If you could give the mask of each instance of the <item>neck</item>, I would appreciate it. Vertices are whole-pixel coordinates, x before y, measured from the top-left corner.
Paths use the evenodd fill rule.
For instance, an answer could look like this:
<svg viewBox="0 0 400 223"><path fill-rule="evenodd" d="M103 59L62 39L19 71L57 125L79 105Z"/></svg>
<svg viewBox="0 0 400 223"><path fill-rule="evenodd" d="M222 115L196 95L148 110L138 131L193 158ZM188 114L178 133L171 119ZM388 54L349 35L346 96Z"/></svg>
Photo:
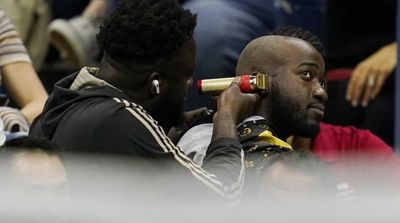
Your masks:
<svg viewBox="0 0 400 223"><path fill-rule="evenodd" d="M157 107L157 97L152 96L149 92L146 87L145 81L143 73L144 71L132 69L130 72L126 69L122 70L118 69L121 67L115 65L108 60L103 58L103 59L100 65L99 70L96 76L101 79L121 90L125 94L134 102L142 106L150 115L154 116L153 112Z"/></svg>
<svg viewBox="0 0 400 223"><path fill-rule="evenodd" d="M147 83L148 75L153 68L150 66L134 63L127 65L119 62L106 55L103 58L98 71L97 77L116 87L122 91L133 100L132 101L142 106L163 128L167 133L172 126L170 123L162 120L168 120L165 116L165 110L163 110L163 106L159 106L165 101L161 95L153 95L148 88Z"/></svg>
<svg viewBox="0 0 400 223"><path fill-rule="evenodd" d="M275 123L272 117L273 117L273 115L271 111L271 109L269 109L270 105L266 105L265 102L264 103L260 103L260 105L257 110L256 114L262 117L266 120L268 126L271 131L275 135L279 138L283 140L286 140L291 134L286 131L282 128L279 128L279 123Z"/></svg>
<svg viewBox="0 0 400 223"><path fill-rule="evenodd" d="M312 139L308 138L301 137L297 136L292 136L288 138L287 141L294 149L300 149L308 151L312 151Z"/></svg>
<svg viewBox="0 0 400 223"><path fill-rule="evenodd" d="M149 95L145 89L145 84L144 84L146 75L142 75L144 71L133 69L128 69L110 59L105 57L101 62L98 73L97 72L97 77L118 88L135 101L140 103L149 99Z"/></svg>

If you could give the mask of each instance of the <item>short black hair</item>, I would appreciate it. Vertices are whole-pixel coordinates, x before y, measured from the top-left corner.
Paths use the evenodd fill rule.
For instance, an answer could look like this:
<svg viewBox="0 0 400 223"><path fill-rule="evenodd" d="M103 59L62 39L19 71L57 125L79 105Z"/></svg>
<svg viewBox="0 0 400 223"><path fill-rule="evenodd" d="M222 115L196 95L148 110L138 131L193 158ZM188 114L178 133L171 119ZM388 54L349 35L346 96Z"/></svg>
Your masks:
<svg viewBox="0 0 400 223"><path fill-rule="evenodd" d="M100 28L100 31L97 36L98 43L104 52L113 59L126 62L137 61L143 63L152 63L164 58L167 58L172 55L187 41L193 38L193 33L196 22L196 16L189 11L182 8L176 0L120 0L115 10Z"/></svg>
<svg viewBox="0 0 400 223"><path fill-rule="evenodd" d="M325 58L325 50L322 41L315 35L311 32L304 29L297 27L289 26L285 26L283 27L279 27L274 30L270 33L270 35L274 35L291 37L301 39L309 43L310 44Z"/></svg>

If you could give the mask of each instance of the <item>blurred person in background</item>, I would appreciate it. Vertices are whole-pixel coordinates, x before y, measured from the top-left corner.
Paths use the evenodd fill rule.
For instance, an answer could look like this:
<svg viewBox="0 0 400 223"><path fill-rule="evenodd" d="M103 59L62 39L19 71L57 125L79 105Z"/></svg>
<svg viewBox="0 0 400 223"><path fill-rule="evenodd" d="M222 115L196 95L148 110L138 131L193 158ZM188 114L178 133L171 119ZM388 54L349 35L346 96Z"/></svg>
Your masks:
<svg viewBox="0 0 400 223"><path fill-rule="evenodd" d="M274 205L279 203L280 207L287 205L292 207L301 204L316 204L320 205L320 203L314 203L328 198L331 202L335 200L336 194L336 186L334 177L330 172L326 163L308 151L300 150L295 150L290 152L273 155L264 161L264 170L261 174L260 179L254 186L254 199L257 199L266 204Z"/></svg>
<svg viewBox="0 0 400 223"><path fill-rule="evenodd" d="M4 123L4 129L8 131L28 131L29 125L33 120L43 109L44 103L47 98L47 94L42 85L33 67L29 56L18 34L10 20L6 16L3 11L0 11L0 69L2 84L7 90L11 98L14 99L21 110L19 111L6 107L0 107L0 117Z"/></svg>
<svg viewBox="0 0 400 223"><path fill-rule="evenodd" d="M290 137L288 141L295 149L310 151L316 156L327 163L328 168L336 178L336 182L339 188L346 191L366 195L372 192L388 195L389 191L399 195L397 187L400 185L400 158L394 153L393 148L388 145L381 139L368 130L360 129L353 126L337 126L324 123L320 123L321 132L314 138L307 138L296 136Z"/></svg>
<svg viewBox="0 0 400 223"><path fill-rule="evenodd" d="M72 67L77 68L84 66L94 66L99 64L100 50L96 40L96 33L98 33L100 25L109 14L113 11L118 0L92 0L90 1L86 1L87 6L80 12L71 16L70 15L57 18L51 22L48 29L51 43L53 44L60 53L61 58L69 62ZM69 4L57 1L53 5L53 10L58 16L62 15L63 4L67 6ZM74 4L77 5L78 1ZM81 5L84 3L78 3Z"/></svg>
<svg viewBox="0 0 400 223"><path fill-rule="evenodd" d="M0 0L0 10L2 10L15 26L15 28L27 49L28 53L32 60L32 64L37 72L43 65L48 50L49 40L47 32L47 28L51 18L51 10L49 6L49 0L21 0L17 1L13 0Z"/></svg>
<svg viewBox="0 0 400 223"><path fill-rule="evenodd" d="M49 141L48 140L32 138L33 137L24 136L7 141L0 150L2 155L1 157L2 161L10 165L8 168L2 168L2 171L9 170L10 181L17 187L36 188L34 187L53 188L62 187L66 182L66 173L61 160L56 153L57 151L57 146Z"/></svg>
<svg viewBox="0 0 400 223"><path fill-rule="evenodd" d="M6 212L0 211L5 221L12 222L38 222L51 221L64 222L65 216L68 212L69 202L69 196L67 184L67 174L63 164L57 152L57 147L52 143L46 140L28 137L20 137L6 142L4 146L0 147L0 176L2 184L0 191L2 200L0 209Z"/></svg>
<svg viewBox="0 0 400 223"><path fill-rule="evenodd" d="M397 46L395 38L397 1L393 0L378 0L366 1L356 0L352 1L338 0L332 0L328 2L327 41L327 69L343 75L346 80L332 82L329 89L330 99L327 104L327 114L324 118L326 122L338 125L355 125L356 127L368 129L383 139L388 145L393 145L394 127L394 87L395 81L394 74L397 63Z"/></svg>

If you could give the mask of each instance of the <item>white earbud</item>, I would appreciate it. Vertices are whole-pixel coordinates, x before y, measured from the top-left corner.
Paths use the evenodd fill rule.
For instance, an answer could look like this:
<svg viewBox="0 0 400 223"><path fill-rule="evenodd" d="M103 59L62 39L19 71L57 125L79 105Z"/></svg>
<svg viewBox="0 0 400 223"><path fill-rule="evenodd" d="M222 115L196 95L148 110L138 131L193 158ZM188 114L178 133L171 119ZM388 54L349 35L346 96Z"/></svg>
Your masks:
<svg viewBox="0 0 400 223"><path fill-rule="evenodd" d="M160 91L159 80L155 79L152 81L152 85L155 90L156 95L157 94L160 94Z"/></svg>

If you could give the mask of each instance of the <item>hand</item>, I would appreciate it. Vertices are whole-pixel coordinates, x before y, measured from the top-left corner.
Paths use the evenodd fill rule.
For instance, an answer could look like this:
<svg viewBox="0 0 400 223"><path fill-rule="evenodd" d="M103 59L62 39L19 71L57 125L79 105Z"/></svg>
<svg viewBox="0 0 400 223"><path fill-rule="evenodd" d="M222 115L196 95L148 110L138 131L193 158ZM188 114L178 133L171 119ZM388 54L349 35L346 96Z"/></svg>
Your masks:
<svg viewBox="0 0 400 223"><path fill-rule="evenodd" d="M238 122L249 116L253 114L255 106L256 106L260 99L260 96L257 94L250 94L242 93L240 89L240 77L236 77L232 83L231 83L230 87L221 93L217 100L218 113L224 113L224 115L231 115L234 120Z"/></svg>
<svg viewBox="0 0 400 223"><path fill-rule="evenodd" d="M170 129L167 135L174 143L177 143L179 139L184 128L185 128L193 122L199 119L208 115L212 115L213 111L205 107L203 107L197 109L185 112L184 111L183 118L183 122L179 126L175 126Z"/></svg>
<svg viewBox="0 0 400 223"><path fill-rule="evenodd" d="M184 124L187 125L188 125L194 121L202 117L207 115L211 115L213 112L213 111L205 107L202 107L194 110L188 111L184 113Z"/></svg>
<svg viewBox="0 0 400 223"><path fill-rule="evenodd" d="M347 88L346 96L346 100L351 101L352 106L356 107L361 103L363 107L367 106L370 100L374 99L380 91L387 78L393 71L396 66L397 62L397 47L396 43L392 43L382 48L378 51L363 61L358 64L352 74L349 82Z"/></svg>
<svg viewBox="0 0 400 223"><path fill-rule="evenodd" d="M242 93L240 89L240 77L236 77L228 89L224 90L218 98L217 101L217 105L218 109L214 116L213 123L213 135L212 140L219 138L230 138L237 139L237 133L236 126L238 122L249 116L253 114L255 108L261 97L257 94L250 94Z"/></svg>
<svg viewBox="0 0 400 223"><path fill-rule="evenodd" d="M29 124L27 120L23 114L19 110L9 107L4 106L0 106L0 120L3 124L3 128L5 131L12 132L28 132L29 130Z"/></svg>

